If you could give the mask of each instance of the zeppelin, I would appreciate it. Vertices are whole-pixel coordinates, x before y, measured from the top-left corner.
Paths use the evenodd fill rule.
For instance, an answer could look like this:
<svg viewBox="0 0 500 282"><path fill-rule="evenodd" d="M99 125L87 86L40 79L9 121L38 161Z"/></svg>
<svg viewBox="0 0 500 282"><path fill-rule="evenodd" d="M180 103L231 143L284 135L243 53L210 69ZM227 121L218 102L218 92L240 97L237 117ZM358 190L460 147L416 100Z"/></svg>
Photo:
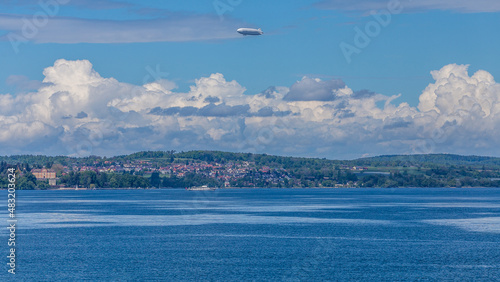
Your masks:
<svg viewBox="0 0 500 282"><path fill-rule="evenodd" d="M249 35L262 35L263 33L263 31L259 28L260 29L248 28L241 28L237 29L237 32L244 35L244 36Z"/></svg>

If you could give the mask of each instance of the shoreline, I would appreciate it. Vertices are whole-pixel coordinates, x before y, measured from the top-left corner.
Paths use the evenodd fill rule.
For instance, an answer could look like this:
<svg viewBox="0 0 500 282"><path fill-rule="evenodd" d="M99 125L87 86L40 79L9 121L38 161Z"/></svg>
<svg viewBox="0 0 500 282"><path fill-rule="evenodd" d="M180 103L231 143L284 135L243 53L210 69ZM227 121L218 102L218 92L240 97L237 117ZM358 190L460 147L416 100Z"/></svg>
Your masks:
<svg viewBox="0 0 500 282"><path fill-rule="evenodd" d="M219 188L212 190L210 190L211 192L221 190L254 189L486 189L490 188L494 189L499 187L288 187L284 188L272 187L227 187L223 188ZM18 190L21 191L86 191L109 190L181 190L188 191L192 192L197 190L188 190L185 188L135 188L78 188L78 189L66 187L62 187L60 188L41 189L25 190ZM8 190L2 188L1 190Z"/></svg>

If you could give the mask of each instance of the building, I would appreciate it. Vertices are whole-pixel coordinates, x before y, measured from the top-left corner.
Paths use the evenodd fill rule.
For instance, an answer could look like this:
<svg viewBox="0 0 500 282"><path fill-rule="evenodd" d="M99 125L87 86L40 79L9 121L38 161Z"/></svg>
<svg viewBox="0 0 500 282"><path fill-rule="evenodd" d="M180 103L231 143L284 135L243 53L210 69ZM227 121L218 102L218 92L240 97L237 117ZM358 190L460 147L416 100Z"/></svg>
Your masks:
<svg viewBox="0 0 500 282"><path fill-rule="evenodd" d="M56 173L54 170L50 169L42 168L44 169L34 169L30 172L38 179L36 180L45 179L55 179L56 177Z"/></svg>

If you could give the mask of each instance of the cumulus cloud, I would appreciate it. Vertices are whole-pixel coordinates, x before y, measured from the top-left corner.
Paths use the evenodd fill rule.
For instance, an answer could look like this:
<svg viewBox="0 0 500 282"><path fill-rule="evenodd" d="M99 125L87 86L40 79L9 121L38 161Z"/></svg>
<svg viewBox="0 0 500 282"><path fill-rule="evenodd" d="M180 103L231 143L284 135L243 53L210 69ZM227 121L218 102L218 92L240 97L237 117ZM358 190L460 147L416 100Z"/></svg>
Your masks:
<svg viewBox="0 0 500 282"><path fill-rule="evenodd" d="M82 119L88 117L88 114L82 111L76 115L77 120L78 119Z"/></svg>
<svg viewBox="0 0 500 282"><path fill-rule="evenodd" d="M172 107L163 109L159 107L154 108L148 113L150 114L162 116L193 116L216 117L230 117L234 116L245 117L258 117L281 116L285 116L292 113L289 111L284 111L274 110L270 107L265 107L260 109L256 112L250 112L250 105L244 105L230 106L223 104L216 105L211 103L201 108L198 108L190 106L186 107Z"/></svg>
<svg viewBox="0 0 500 282"><path fill-rule="evenodd" d="M376 95L376 93L372 91L366 89L362 89L364 90L355 91L351 97L354 99L362 99L371 97Z"/></svg>
<svg viewBox="0 0 500 282"><path fill-rule="evenodd" d="M345 83L341 80L333 79L329 81L322 81L319 79L313 79L305 77L300 81L296 82L295 84L291 86L290 90L284 99L288 101L332 101L337 98L336 94L336 90L345 87Z"/></svg>
<svg viewBox="0 0 500 282"><path fill-rule="evenodd" d="M461 65L451 64L431 73L436 82L430 85L423 91L418 108L428 118L433 118L433 123L442 132L438 135L445 135L447 140L455 146L459 145L483 151L487 154L496 151L493 144L500 142L498 133L500 128L500 84L496 83L492 75L481 69L470 77L468 73L468 65Z"/></svg>
<svg viewBox="0 0 500 282"><path fill-rule="evenodd" d="M34 153L76 155L116 155L142 150L178 150L209 149L337 158L350 158L365 155L438 152L499 155L497 147L500 135L500 86L488 72L481 70L470 76L466 65L451 64L431 73L435 81L422 92L418 108L410 107L406 102L396 103L401 95L389 96L365 90L354 91L340 80L326 80L304 78L289 87L273 86L258 94L247 93L243 86L219 73L197 79L187 92L176 91L176 84L165 79L142 85L134 85L103 77L96 72L89 60L69 61L61 59L45 69L43 81L35 91L0 95L0 106L4 109L0 115L0 154Z"/></svg>
<svg viewBox="0 0 500 282"><path fill-rule="evenodd" d="M476 1L462 0L442 0L438 1L432 0L421 0L417 1L407 0L394 0L392 1L403 7L404 11L409 11L444 10L465 13L500 12L500 2L493 0L480 0ZM385 9L391 1L383 0L355 0L351 1L337 0L323 0L314 4L317 8L325 9L351 11L365 11Z"/></svg>

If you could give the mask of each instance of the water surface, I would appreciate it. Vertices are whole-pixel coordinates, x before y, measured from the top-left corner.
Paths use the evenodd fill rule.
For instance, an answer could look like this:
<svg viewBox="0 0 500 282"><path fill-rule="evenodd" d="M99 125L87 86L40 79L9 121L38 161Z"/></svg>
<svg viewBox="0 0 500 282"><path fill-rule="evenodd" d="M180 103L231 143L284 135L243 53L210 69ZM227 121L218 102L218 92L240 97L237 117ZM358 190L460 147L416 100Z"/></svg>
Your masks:
<svg viewBox="0 0 500 282"><path fill-rule="evenodd" d="M137 281L144 280L274 281L363 280L460 280L491 281L500 278L500 189L236 189L212 191L154 190L40 191L17 191L18 228L17 233L17 281L63 281L86 280L96 281L123 280ZM5 262L8 254L7 231L2 227L1 234L4 242L2 252ZM10 278L6 266L0 277L1 281ZM2 205L2 216L7 219L5 200ZM7 200L6 192L0 193Z"/></svg>

